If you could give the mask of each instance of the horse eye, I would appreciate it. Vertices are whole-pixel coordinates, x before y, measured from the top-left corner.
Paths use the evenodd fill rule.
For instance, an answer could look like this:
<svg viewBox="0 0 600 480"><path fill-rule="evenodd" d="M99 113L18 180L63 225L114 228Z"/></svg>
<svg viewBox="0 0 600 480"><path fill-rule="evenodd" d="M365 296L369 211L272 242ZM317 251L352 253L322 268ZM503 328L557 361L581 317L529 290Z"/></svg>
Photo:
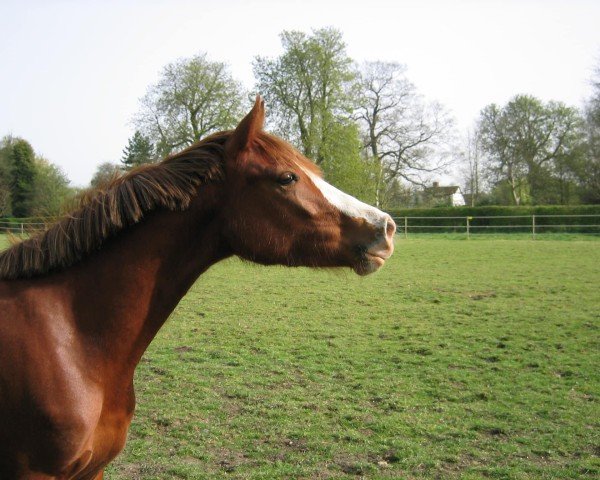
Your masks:
<svg viewBox="0 0 600 480"><path fill-rule="evenodd" d="M295 174L291 172L286 172L281 175L278 179L278 183L281 185L288 185L298 181L298 176Z"/></svg>

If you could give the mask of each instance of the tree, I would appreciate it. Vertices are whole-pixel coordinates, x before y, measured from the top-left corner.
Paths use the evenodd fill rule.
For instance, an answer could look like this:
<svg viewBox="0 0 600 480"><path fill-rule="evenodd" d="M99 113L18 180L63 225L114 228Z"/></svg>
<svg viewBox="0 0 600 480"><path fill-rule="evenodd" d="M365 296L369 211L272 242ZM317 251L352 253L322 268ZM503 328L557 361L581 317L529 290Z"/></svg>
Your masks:
<svg viewBox="0 0 600 480"><path fill-rule="evenodd" d="M107 185L113 180L123 174L122 173L121 167L117 164L110 162L104 162L97 166L96 171L93 176L90 184L92 188L101 188Z"/></svg>
<svg viewBox="0 0 600 480"><path fill-rule="evenodd" d="M56 216L62 213L62 209L68 199L73 196L74 192L69 186L69 180L63 171L58 167L42 157L36 157L34 163L36 172L33 187L33 191L31 203L31 214L35 216Z"/></svg>
<svg viewBox="0 0 600 480"><path fill-rule="evenodd" d="M18 217L26 217L31 215L32 200L35 177L34 152L30 144L25 140L18 138L13 141L10 147L9 159L11 171L11 182L10 186L12 209L12 214Z"/></svg>
<svg viewBox="0 0 600 480"><path fill-rule="evenodd" d="M550 179L556 179L556 172L559 165L572 167L580 154L582 138L582 120L577 110L561 103L552 101L545 104L535 97L519 94L502 107L492 104L484 108L480 115L480 127L482 147L488 157L490 171L495 182L505 182L510 189L513 203L518 205L526 201L534 203L551 203L559 201L551 195Z"/></svg>
<svg viewBox="0 0 600 480"><path fill-rule="evenodd" d="M589 167L591 164L586 154L586 146L583 137L583 131L578 132L579 138L569 151L556 156L549 169L542 172L546 179L545 188L543 194L536 199L540 203L557 203L561 204L580 203L582 191L581 185L589 178L590 171Z"/></svg>
<svg viewBox="0 0 600 480"><path fill-rule="evenodd" d="M128 144L123 151L123 155L121 159L125 169L129 170L137 166L155 161L154 146L148 137L144 135L137 129L133 136L128 139Z"/></svg>
<svg viewBox="0 0 600 480"><path fill-rule="evenodd" d="M53 216L61 213L61 208L65 201L73 195L73 189L69 185L69 180L61 169L42 157L35 155L29 143L22 139L6 136L0 142L0 215L31 216ZM15 204L13 199L16 198L17 209L11 209L11 203Z"/></svg>
<svg viewBox="0 0 600 480"><path fill-rule="evenodd" d="M367 203L375 203L375 191L370 166L361 156L362 145L357 125L351 121L341 122L332 123L321 148L323 155L327 160L320 163L324 174L328 181L344 191Z"/></svg>
<svg viewBox="0 0 600 480"><path fill-rule="evenodd" d="M220 62L210 62L204 53L191 58L179 60L164 67L158 82L150 87L141 101L141 107L134 119L134 125L155 144L157 154L161 157L190 145L211 132L233 128L243 115L242 106L244 98L241 85L231 77L225 64Z"/></svg>
<svg viewBox="0 0 600 480"><path fill-rule="evenodd" d="M332 152L331 147L333 143L331 136L336 131L335 124L348 119L351 106L349 92L354 76L351 59L346 55L342 34L333 28L314 30L311 36L299 31L284 31L280 36L285 53L274 59L256 57L253 64L257 90L263 94L270 108L270 116L276 126L275 131L298 147L304 155L314 160L318 164L322 164Z"/></svg>
<svg viewBox="0 0 600 480"><path fill-rule="evenodd" d="M600 203L600 63L595 68L595 75L592 81L593 92L585 107L585 126L586 148L586 160L582 168L579 176L582 189L582 200L588 203Z"/></svg>
<svg viewBox="0 0 600 480"><path fill-rule="evenodd" d="M426 104L417 93L415 87L405 76L405 68L397 63L369 62L364 64L361 70L358 85L360 94L356 116L362 126L366 154L373 167L377 206L384 207L390 194L397 188L396 181L402 179L412 184L423 185L424 180L422 175L441 170L447 163L444 158L436 155L436 149L447 144L453 123L441 106L435 103Z"/></svg>
<svg viewBox="0 0 600 480"><path fill-rule="evenodd" d="M469 131L466 136L464 148L459 154L462 166L462 172L464 180L463 188L465 193L469 195L470 202L470 206L477 206L483 192L484 176L482 170L482 151L480 134L478 128L476 127Z"/></svg>
<svg viewBox="0 0 600 480"><path fill-rule="evenodd" d="M10 190L8 186L4 183L3 179L0 179L0 217L10 215L11 210L10 197Z"/></svg>
<svg viewBox="0 0 600 480"><path fill-rule="evenodd" d="M13 139L12 137L6 135L0 142L0 216L7 216L11 214L11 178L12 180L11 171L10 160L9 156Z"/></svg>

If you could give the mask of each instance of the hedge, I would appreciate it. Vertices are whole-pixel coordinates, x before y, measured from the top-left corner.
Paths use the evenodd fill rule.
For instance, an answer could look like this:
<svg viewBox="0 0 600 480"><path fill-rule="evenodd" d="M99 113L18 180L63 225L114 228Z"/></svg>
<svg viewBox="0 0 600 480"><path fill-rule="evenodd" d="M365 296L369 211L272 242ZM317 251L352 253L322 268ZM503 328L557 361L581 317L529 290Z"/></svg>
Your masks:
<svg viewBox="0 0 600 480"><path fill-rule="evenodd" d="M409 232L447 232L451 231L466 232L466 217L470 217L470 224L472 233L527 232L532 231L532 216L536 215L536 232L540 233L555 232L569 232L592 233L600 234L600 205L555 205L551 206L505 206L459 207L412 208L389 210L390 215L398 220L398 229L402 231L404 224L404 217L408 217ZM425 228L428 226L436 226L441 228ZM597 217L588 217L584 215L597 215ZM566 218L562 215L573 215Z"/></svg>

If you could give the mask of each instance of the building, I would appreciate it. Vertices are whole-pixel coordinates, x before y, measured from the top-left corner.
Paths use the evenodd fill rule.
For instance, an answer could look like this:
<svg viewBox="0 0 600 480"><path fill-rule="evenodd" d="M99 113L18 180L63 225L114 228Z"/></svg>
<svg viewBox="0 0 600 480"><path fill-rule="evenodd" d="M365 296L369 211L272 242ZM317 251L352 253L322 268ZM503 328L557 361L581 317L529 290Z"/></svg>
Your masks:
<svg viewBox="0 0 600 480"><path fill-rule="evenodd" d="M432 186L424 189L423 195L424 203L433 206L464 206L466 202L460 187L458 186L440 186L438 182L433 182Z"/></svg>

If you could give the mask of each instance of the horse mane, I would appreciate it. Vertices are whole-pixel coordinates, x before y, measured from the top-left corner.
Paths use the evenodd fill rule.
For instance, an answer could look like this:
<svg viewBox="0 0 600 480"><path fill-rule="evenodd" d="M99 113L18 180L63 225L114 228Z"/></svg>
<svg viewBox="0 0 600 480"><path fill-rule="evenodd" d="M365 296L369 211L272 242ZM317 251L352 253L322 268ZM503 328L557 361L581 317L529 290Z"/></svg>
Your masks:
<svg viewBox="0 0 600 480"><path fill-rule="evenodd" d="M142 221L147 214L158 209L186 210L200 185L224 179L223 161L225 142L232 132L220 132L200 141L181 152L168 157L159 163L141 166L101 187L94 190L83 196L75 210L66 215L42 232L16 244L0 253L0 279L8 280L38 276L73 265L101 247L105 241L127 228Z"/></svg>

